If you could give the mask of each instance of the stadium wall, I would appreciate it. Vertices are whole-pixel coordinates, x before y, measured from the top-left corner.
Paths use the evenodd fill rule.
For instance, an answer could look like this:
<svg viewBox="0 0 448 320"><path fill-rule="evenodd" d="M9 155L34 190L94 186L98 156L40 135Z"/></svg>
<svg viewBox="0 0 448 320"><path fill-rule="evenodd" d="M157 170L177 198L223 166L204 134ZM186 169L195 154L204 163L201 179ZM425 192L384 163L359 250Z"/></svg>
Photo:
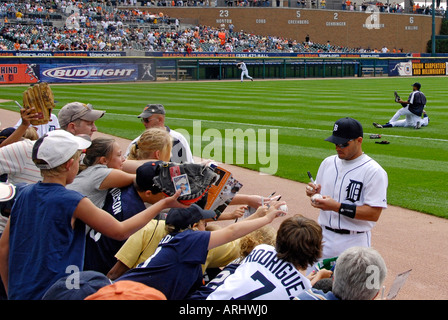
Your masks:
<svg viewBox="0 0 448 320"><path fill-rule="evenodd" d="M16 56L0 57L0 84L31 84L40 81L51 83L83 83L106 82L127 82L173 80L235 80L240 78L241 72L236 66L236 62L245 59L250 75L258 79L311 78L341 77L422 76L448 76L448 57L416 57L352 58L335 57L329 58L310 58L254 57L250 58L224 57L155 57L111 57L103 58L70 56L34 57Z"/></svg>
<svg viewBox="0 0 448 320"><path fill-rule="evenodd" d="M380 13L377 8L366 12L360 12L287 8L234 8L230 7L216 8L167 7L163 7L163 13L171 17L176 17L182 22L188 21L197 24L216 27L234 25L234 31L244 30L246 32L262 35L280 36L299 41L305 41L305 37L308 33L312 42L325 44L328 40L333 45L354 48L360 47L380 50L384 46L391 50L400 49L404 52L426 52L427 42L431 39L432 27L432 19L431 15ZM442 18L436 16L436 34L440 29Z"/></svg>

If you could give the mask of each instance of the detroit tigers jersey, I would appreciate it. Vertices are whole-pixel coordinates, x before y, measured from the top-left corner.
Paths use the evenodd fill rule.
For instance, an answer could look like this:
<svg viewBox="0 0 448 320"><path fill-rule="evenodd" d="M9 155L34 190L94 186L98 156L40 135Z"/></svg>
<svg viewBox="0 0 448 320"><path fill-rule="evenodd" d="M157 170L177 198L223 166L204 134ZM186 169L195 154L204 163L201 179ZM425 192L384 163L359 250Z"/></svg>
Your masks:
<svg viewBox="0 0 448 320"><path fill-rule="evenodd" d="M342 160L336 155L326 158L320 165L316 178L316 183L321 185L321 195L328 196L339 202L358 206L367 205L374 207L378 207L387 208L387 193L388 179L387 174L383 168L374 160L366 154L362 154L361 156L353 160ZM319 216L318 221L320 225L329 227L335 229L344 229L354 231L369 231L375 224L375 222L355 219L350 218L333 211L327 211L321 210Z"/></svg>
<svg viewBox="0 0 448 320"><path fill-rule="evenodd" d="M243 61L240 65L240 69L244 72L245 71L247 71L247 67L245 63Z"/></svg>
<svg viewBox="0 0 448 320"><path fill-rule="evenodd" d="M257 246L242 262L232 275L229 275L224 281L224 283L208 296L206 300L291 300L304 290L308 290L312 287L309 279L295 268L292 264L277 257L277 252L273 246L263 244Z"/></svg>
<svg viewBox="0 0 448 320"><path fill-rule="evenodd" d="M411 112L418 116L422 116L422 113L426 104L426 98L424 94L422 92L418 91L413 91L410 95L408 99L409 103L408 108Z"/></svg>

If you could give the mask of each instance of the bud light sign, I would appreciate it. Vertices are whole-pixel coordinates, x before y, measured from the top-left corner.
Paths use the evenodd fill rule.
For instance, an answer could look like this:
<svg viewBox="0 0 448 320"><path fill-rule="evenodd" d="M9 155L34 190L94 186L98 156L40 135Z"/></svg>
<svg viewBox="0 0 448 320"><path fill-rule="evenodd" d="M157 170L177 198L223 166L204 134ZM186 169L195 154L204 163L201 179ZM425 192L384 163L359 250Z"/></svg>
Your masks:
<svg viewBox="0 0 448 320"><path fill-rule="evenodd" d="M40 80L51 83L54 82L92 82L115 81L136 81L138 76L138 66L135 64L83 64L79 65L67 64L44 64L40 66L41 76Z"/></svg>

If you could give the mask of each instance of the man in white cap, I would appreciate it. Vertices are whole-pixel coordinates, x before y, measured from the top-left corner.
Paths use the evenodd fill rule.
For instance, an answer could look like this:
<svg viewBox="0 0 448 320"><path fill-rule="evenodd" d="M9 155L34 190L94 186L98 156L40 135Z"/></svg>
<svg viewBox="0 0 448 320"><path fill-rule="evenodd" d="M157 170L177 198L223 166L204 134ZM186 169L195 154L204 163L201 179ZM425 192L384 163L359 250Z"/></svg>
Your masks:
<svg viewBox="0 0 448 320"><path fill-rule="evenodd" d="M169 133L172 138L172 153L170 161L178 163L194 163L194 161L190 148L189 144L183 135L176 131L171 129L165 125L165 110L163 105L159 104L148 104L144 109L142 113L137 117L142 119L141 120L146 129L157 127L164 127ZM133 140L127 149L125 156L126 158L128 156L132 145L137 143L140 137L140 136Z"/></svg>

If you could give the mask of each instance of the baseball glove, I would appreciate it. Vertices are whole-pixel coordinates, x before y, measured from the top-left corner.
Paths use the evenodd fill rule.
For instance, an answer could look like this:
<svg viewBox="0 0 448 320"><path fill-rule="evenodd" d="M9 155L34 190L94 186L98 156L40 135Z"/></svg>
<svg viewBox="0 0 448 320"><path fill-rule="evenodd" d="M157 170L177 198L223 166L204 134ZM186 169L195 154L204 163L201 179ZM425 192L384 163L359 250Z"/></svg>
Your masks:
<svg viewBox="0 0 448 320"><path fill-rule="evenodd" d="M218 180L219 175L215 173L213 169L208 166L204 165L188 163L182 164L167 162L161 162L156 170L156 175L153 179L154 184L167 195L170 196L174 195L180 186L181 182L185 185L187 190L186 195L182 192L178 199L178 201L184 204L191 204L200 200L208 191L212 184Z"/></svg>
<svg viewBox="0 0 448 320"><path fill-rule="evenodd" d="M34 107L35 111L38 115L39 120L35 120L31 121L31 125L40 125L48 123L50 121L51 115L52 110L55 106L53 93L49 85L45 82L42 82L29 87L25 90L23 94L23 107L27 109Z"/></svg>
<svg viewBox="0 0 448 320"><path fill-rule="evenodd" d="M399 102L400 101L400 97L396 91L394 91L394 94L395 102Z"/></svg>

